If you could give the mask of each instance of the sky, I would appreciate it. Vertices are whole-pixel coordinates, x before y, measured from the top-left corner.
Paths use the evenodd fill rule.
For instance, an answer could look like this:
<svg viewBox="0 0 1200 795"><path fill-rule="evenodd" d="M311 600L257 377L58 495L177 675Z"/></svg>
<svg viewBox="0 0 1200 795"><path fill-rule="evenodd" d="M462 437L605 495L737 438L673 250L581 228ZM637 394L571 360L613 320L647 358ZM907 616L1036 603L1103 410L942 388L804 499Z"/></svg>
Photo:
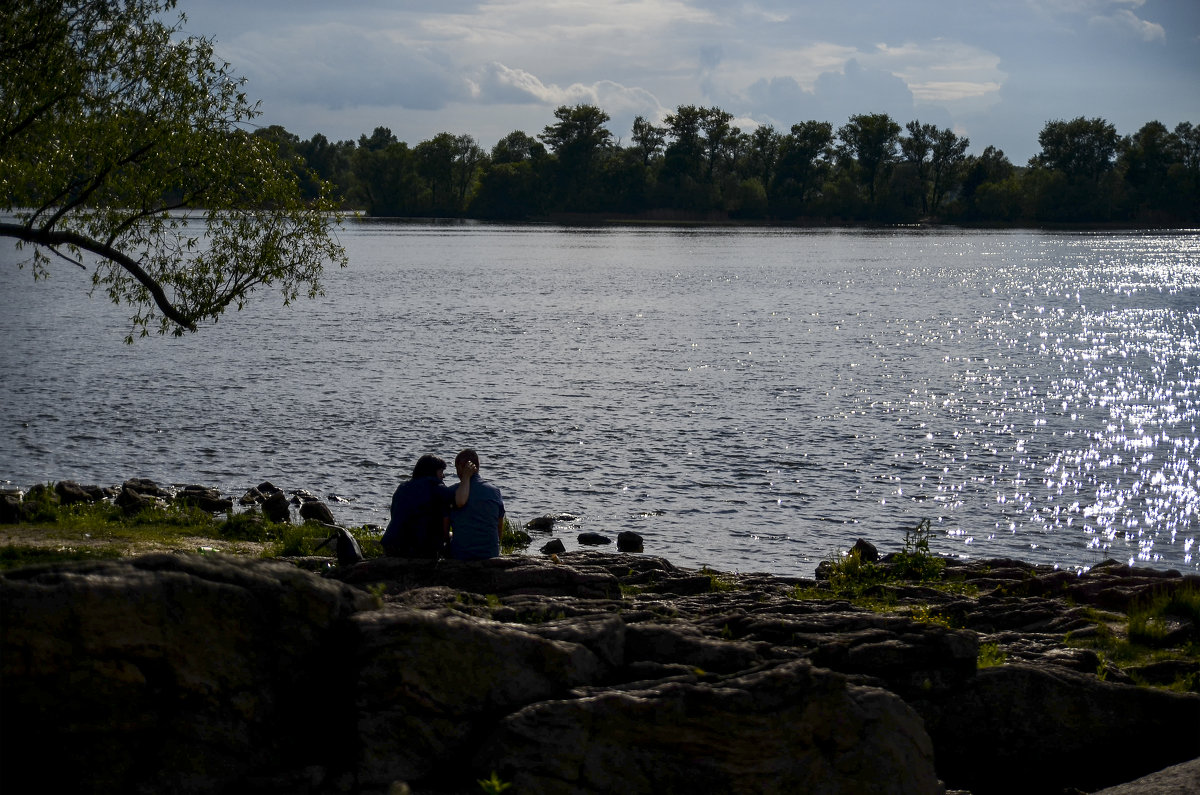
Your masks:
<svg viewBox="0 0 1200 795"><path fill-rule="evenodd" d="M440 132L471 135L485 149L515 129L535 136L553 122L559 105L595 104L611 116L608 129L627 146L633 120L638 114L656 123L682 105L716 106L732 114L743 132L767 124L784 133L795 123L816 119L840 127L854 114L887 113L901 125L916 119L969 137L973 154L995 145L1019 166L1041 150L1036 136L1048 120L1101 117L1128 136L1150 121L1200 124L1200 0L751 0L179 0L186 32L215 39L217 53L247 80L247 95L262 102L259 125L277 124L306 140L319 132L331 140L355 140L382 125L412 146Z"/></svg>

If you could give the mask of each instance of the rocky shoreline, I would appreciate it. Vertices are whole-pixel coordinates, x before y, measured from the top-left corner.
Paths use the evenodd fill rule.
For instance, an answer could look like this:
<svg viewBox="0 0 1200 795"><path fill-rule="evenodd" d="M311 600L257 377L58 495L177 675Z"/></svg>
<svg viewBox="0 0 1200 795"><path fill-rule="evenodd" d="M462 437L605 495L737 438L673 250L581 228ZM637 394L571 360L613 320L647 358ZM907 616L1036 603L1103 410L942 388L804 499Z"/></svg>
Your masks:
<svg viewBox="0 0 1200 795"><path fill-rule="evenodd" d="M965 584L958 594L916 585L881 588L891 607L884 613L822 597L822 581L682 569L647 555L579 551L548 557L510 556L473 564L380 558L328 571L328 559L276 561L217 555L153 555L110 561L35 567L0 573L0 701L4 708L0 789L6 792L476 792L493 774L516 792L681 792L1073 793L1098 791L1200 757L1200 695L1131 684L1197 672L1195 659L1132 671L1064 638L1099 632L1141 598L1200 587L1199 578L1105 563L1081 576L1004 559L952 565L949 575ZM1175 643L1195 643L1197 626L1173 626ZM980 666L985 646L1006 659L1002 664ZM1200 774L1194 764L1176 770L1191 785Z"/></svg>
<svg viewBox="0 0 1200 795"><path fill-rule="evenodd" d="M210 513L233 513L235 505L260 512L264 517L274 522L289 523L294 519L334 524L334 516L327 503L303 488L289 492L267 481L250 488L238 499L223 494L215 487L191 484L165 486L146 478L129 478L118 486L83 485L71 480L58 481L53 484L36 484L28 489L0 488L0 523L11 523L26 520L29 502L43 494L64 505L110 501L130 514L152 506L189 505ZM329 500L342 500L334 494Z"/></svg>
<svg viewBox="0 0 1200 795"><path fill-rule="evenodd" d="M511 792L576 792L1081 793L1116 787L1121 794L1200 791L1200 621L1185 612L1156 617L1152 635L1162 654L1130 662L1091 642L1128 633L1133 609L1173 596L1195 605L1200 577L1103 562L1082 575L1012 560L946 561L937 586L895 578L864 588L854 602L838 597L826 564L810 579L686 569L649 555L547 548L544 556L514 555L473 563L376 558L333 566L330 557L263 559L217 554L165 554L31 567L0 573L0 792L381 793L479 793L482 781L512 783ZM169 499L227 512L233 500L199 486L170 491L136 478L111 491L62 482L52 489L61 502L111 499L131 511ZM292 497L265 482L238 501L279 516L333 525L327 506L302 491ZM19 495L0 522L20 520ZM873 562L877 553L861 541L855 555ZM872 565L895 570L894 554Z"/></svg>

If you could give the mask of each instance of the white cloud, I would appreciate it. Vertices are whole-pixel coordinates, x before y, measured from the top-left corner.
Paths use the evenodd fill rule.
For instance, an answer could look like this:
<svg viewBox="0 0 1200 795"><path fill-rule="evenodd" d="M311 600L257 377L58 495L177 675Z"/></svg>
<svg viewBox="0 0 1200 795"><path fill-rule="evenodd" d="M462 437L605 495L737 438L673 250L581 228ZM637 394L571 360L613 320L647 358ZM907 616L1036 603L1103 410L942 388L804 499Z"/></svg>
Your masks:
<svg viewBox="0 0 1200 795"><path fill-rule="evenodd" d="M322 26L297 26L268 32L246 32L221 47L221 53L249 78L252 93L259 84L270 85L274 97L293 102L312 102L316 97L333 108L361 105L394 105L422 109L436 109L468 95L468 84L456 71L449 53L425 43L414 44L397 39L389 32L375 32L336 23Z"/></svg>
<svg viewBox="0 0 1200 795"><path fill-rule="evenodd" d="M779 77L789 78L805 89L811 91L820 75L829 72L841 72L849 61L861 57L864 53L853 47L829 42L820 41L799 43L787 46L773 45L765 43L741 51L736 59L727 57L721 65L721 73L725 82L731 85L747 86L763 79L769 80Z"/></svg>
<svg viewBox="0 0 1200 795"><path fill-rule="evenodd" d="M999 69L1000 57L992 52L959 42L944 40L936 40L928 43L908 43L898 46L879 45L874 56L865 57L864 62L885 68L903 79L918 101L952 102L965 99L974 99L998 92L1007 76Z"/></svg>
<svg viewBox="0 0 1200 795"><path fill-rule="evenodd" d="M604 80L589 84L574 83L564 87L546 83L527 71L511 68L499 62L491 62L479 70L476 80L472 81L475 99L484 103L538 103L555 107L562 105L594 104L611 113L633 110L644 115L656 112L662 107L651 93L642 88L625 86L614 81Z"/></svg>
<svg viewBox="0 0 1200 795"><path fill-rule="evenodd" d="M471 80L473 98L484 103L553 103L556 99L561 99L561 90L556 87L548 87L534 75L522 69L512 69L499 62L490 62L481 68L475 79Z"/></svg>
<svg viewBox="0 0 1200 795"><path fill-rule="evenodd" d="M1147 0L1027 0L1027 5L1038 11L1059 15L1081 14L1091 16L1106 15L1115 7L1125 6L1135 8L1141 8Z"/></svg>
<svg viewBox="0 0 1200 795"><path fill-rule="evenodd" d="M983 83L959 81L931 81L920 83L908 83L915 99L920 102L953 102L965 99L984 97L995 94L1000 91L1002 85L998 82L987 82Z"/></svg>
<svg viewBox="0 0 1200 795"><path fill-rule="evenodd" d="M644 45L660 40L687 25L719 25L717 18L680 0L620 0L616 2L595 2L591 0L494 0L482 4L468 13L429 15L421 22L420 33L434 39L454 42L468 52L484 51L510 60L517 55L536 60L551 56L569 56L575 63L619 55L637 58L653 51Z"/></svg>
<svg viewBox="0 0 1200 795"><path fill-rule="evenodd" d="M741 71L748 75L760 74L773 66L786 66L786 73L754 79L730 101L730 111L748 107L756 118L784 128L800 120L817 119L836 123L855 113L885 112L904 123L919 113L924 118L931 115L950 125L953 108L976 111L996 104L1007 75L999 69L1000 57L986 49L951 40L938 39L933 41L878 44L865 52L826 42L811 43L792 51L775 49L767 60L742 64Z"/></svg>
<svg viewBox="0 0 1200 795"><path fill-rule="evenodd" d="M1140 18L1134 10L1141 9L1147 0L1030 0L1030 5L1039 11L1062 17L1081 16L1086 17L1090 25L1131 32L1145 42L1164 41L1166 33L1163 25ZM1194 2L1194 0L1182 0L1182 2Z"/></svg>
<svg viewBox="0 0 1200 795"><path fill-rule="evenodd" d="M1121 9L1110 17L1118 26L1126 28L1147 42L1158 41L1165 41L1165 29L1161 25L1140 19L1131 11L1127 9Z"/></svg>

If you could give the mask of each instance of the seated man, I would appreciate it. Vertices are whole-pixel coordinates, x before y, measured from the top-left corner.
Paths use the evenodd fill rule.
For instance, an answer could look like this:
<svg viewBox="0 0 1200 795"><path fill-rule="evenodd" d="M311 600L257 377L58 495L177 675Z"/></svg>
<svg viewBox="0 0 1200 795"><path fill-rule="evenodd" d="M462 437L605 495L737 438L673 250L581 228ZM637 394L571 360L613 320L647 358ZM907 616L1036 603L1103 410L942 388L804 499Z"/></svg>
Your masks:
<svg viewBox="0 0 1200 795"><path fill-rule="evenodd" d="M450 514L452 534L448 549L450 557L459 560L477 560L500 556L500 540L505 512L500 490L478 476L479 460L475 450L465 449L456 456L455 465L460 481L461 493L466 492L467 500L458 499Z"/></svg>

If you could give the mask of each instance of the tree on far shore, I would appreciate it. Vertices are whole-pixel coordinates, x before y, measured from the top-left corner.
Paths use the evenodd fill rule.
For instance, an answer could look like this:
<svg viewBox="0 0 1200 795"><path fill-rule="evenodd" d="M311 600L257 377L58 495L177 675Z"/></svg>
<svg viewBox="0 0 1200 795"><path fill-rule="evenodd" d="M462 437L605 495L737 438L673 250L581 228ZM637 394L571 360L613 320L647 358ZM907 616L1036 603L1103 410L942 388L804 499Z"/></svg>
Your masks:
<svg viewBox="0 0 1200 795"><path fill-rule="evenodd" d="M161 21L175 6L175 0L27 0L6 4L0 19L0 208L0 235L34 248L30 259L35 279L48 276L52 262L64 261L91 272L94 289L133 309L130 342L135 334L194 332L200 323L214 321L231 305L240 309L253 289L275 286L286 302L320 293L323 267L345 265L345 254L334 238L337 221L325 182L309 180L307 188L318 197L306 201L300 173L304 164L281 154L295 149L280 128L277 135L250 135L244 128L258 113L227 64L216 62L211 39L180 35L185 17L170 25Z"/></svg>
<svg viewBox="0 0 1200 795"><path fill-rule="evenodd" d="M886 178L896 158L902 128L887 114L858 114L850 117L849 122L838 129L837 136L841 142L844 162L852 164L859 170L861 182L867 187L869 203L872 208L877 207L877 196L880 185Z"/></svg>
<svg viewBox="0 0 1200 795"><path fill-rule="evenodd" d="M612 145L612 134L605 126L610 119L608 114L594 105L579 104L572 107L562 106L555 110L556 123L546 126L538 137L557 157L558 195L566 209L574 211L590 209L595 202L595 177L601 157Z"/></svg>

